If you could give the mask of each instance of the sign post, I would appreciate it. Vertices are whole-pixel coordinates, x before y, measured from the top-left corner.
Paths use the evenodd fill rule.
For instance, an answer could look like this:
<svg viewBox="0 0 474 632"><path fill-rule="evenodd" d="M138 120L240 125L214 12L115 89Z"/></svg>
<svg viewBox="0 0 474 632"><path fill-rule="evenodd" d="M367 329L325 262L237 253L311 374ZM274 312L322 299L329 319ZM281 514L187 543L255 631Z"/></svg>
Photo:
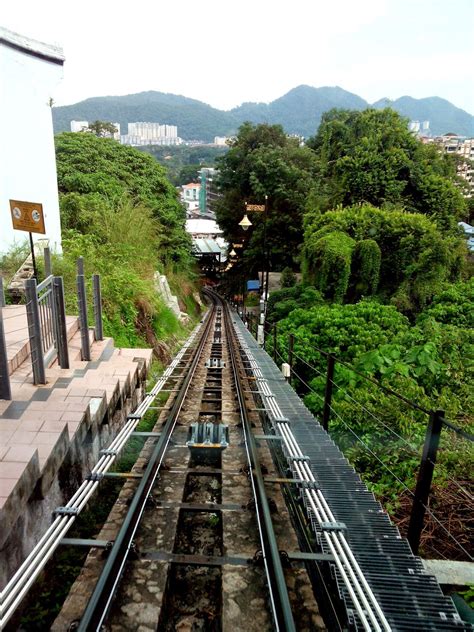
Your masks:
<svg viewBox="0 0 474 632"><path fill-rule="evenodd" d="M38 275L36 263L32 233L46 234L44 219L43 207L41 203L37 203L14 200L10 200L10 206L13 228L16 230L21 230L29 233L29 238L34 272L34 276L38 281Z"/></svg>

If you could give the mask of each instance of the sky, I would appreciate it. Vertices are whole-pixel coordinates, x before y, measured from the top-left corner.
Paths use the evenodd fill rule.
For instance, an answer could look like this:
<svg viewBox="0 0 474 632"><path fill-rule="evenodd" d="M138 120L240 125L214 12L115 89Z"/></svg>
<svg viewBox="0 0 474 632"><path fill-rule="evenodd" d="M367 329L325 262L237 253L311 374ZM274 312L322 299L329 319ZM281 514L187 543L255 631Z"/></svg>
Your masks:
<svg viewBox="0 0 474 632"><path fill-rule="evenodd" d="M56 105L75 103L92 96L121 95L150 90L179 94L202 101L220 109L229 109L247 101L270 102L302 83L316 87L337 85L372 102L384 97L392 99L407 95L417 98L439 96L474 115L474 0L241 0L209 0L202 2L187 0L136 0L126 3L121 0L83 0L79 3L63 0L18 0L1 3L0 26L44 42L59 44L65 53L64 78L54 97Z"/></svg>

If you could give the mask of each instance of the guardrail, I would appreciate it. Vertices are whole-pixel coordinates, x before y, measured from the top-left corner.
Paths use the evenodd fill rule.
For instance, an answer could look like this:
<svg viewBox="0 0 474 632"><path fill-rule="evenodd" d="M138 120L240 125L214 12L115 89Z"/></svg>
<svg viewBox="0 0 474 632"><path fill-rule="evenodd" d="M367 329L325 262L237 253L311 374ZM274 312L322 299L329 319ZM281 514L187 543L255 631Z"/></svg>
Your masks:
<svg viewBox="0 0 474 632"><path fill-rule="evenodd" d="M38 284L35 278L25 281L26 313L34 384L46 384L46 369L57 356L60 368L69 368L69 360L63 278L52 274L51 269L50 249L44 248L46 278ZM81 333L81 359L88 362L91 358L87 306L87 296L83 260L81 256L77 262L77 271L76 282L79 311L79 325ZM8 364L4 329L1 314L2 307L5 306L5 297L3 289L3 280L0 276L0 399L11 399L11 394L8 371ZM103 340L101 287L99 275L93 275L92 281L95 324L94 333L95 340Z"/></svg>
<svg viewBox="0 0 474 632"><path fill-rule="evenodd" d="M418 451L402 437L385 424L382 420L378 420L371 411L365 409L368 415L376 421L380 421L385 430L393 435L407 453L420 460L414 492L403 484L405 490L412 499L410 517L406 535L413 552L418 555L422 532L425 525L425 518L428 513L433 520L458 548L466 559L473 560L471 554L449 531L434 514L430 506L430 495L441 436L443 428L454 432L457 436L470 442L474 442L474 436L465 430L447 420L443 410L431 410L415 403L377 380L358 371L352 366L333 354L319 348L313 349L326 358L325 371L321 371L296 354L294 350L294 336L290 334L286 343L286 358L279 352L277 340L277 324L266 324L266 342L269 342L270 352L276 364L280 361L289 365L289 381L298 381L298 385L307 393L314 393L321 401L321 424L325 430L329 432L331 418L336 418L344 425L356 441L360 442L398 482L403 483L385 463L381 461L369 446L351 429L349 425L338 413L333 404L334 393L339 389L350 401L364 409L364 406L355 399L357 393L351 394L334 380L335 366L339 364L390 396L396 398L409 408L425 416L426 426L421 458ZM258 335L257 318L249 313L240 314L250 331L257 339ZM324 381L324 395L311 388L309 381L317 375ZM297 370L298 366L311 376L305 380ZM454 479L450 479L457 487L461 487Z"/></svg>

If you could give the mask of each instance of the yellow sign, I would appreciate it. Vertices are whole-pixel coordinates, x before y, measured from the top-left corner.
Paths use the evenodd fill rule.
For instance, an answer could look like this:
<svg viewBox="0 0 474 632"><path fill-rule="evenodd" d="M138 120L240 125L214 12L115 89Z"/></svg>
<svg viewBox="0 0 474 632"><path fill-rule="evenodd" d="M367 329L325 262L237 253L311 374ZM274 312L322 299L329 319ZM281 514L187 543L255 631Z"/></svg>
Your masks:
<svg viewBox="0 0 474 632"><path fill-rule="evenodd" d="M45 234L46 233L45 229L43 208L42 204L15 200L10 200L10 205L13 227L15 229L35 233Z"/></svg>
<svg viewBox="0 0 474 632"><path fill-rule="evenodd" d="M265 205L247 204L246 205L246 211L250 211L263 212L265 211Z"/></svg>

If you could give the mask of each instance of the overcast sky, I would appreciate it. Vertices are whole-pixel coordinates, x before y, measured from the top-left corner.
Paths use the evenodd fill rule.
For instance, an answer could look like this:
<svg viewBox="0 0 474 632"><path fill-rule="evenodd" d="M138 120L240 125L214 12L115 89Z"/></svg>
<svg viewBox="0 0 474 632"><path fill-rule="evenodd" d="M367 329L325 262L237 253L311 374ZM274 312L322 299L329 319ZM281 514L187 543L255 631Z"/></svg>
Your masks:
<svg viewBox="0 0 474 632"><path fill-rule="evenodd" d="M4 0L0 14L0 26L43 41L62 45L66 58L63 82L54 97L58 105L73 103L92 96L118 95L150 90L174 93L201 100L221 109L229 109L245 101L272 101L301 83L317 87L338 85L372 102L383 97L393 99L405 95L417 97L439 96L474 114L473 50L474 30L474 0L233 0L209 0L202 2L187 0L135 0L128 2L104 0L82 0L76 3L66 0Z"/></svg>

